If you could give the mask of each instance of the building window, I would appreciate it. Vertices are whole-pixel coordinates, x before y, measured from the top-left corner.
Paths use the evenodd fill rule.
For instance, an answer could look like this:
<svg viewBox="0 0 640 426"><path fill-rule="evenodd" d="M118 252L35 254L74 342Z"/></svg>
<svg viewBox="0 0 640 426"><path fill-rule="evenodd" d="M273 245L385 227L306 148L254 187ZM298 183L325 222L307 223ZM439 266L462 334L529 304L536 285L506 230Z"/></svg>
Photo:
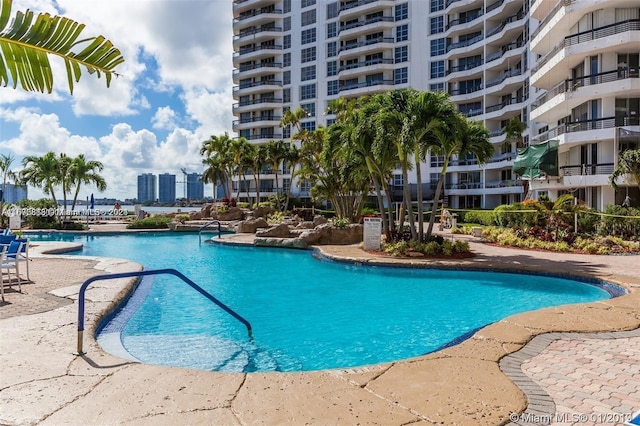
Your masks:
<svg viewBox="0 0 640 426"><path fill-rule="evenodd" d="M329 42L327 45L327 57L335 57L337 54L337 43L335 42Z"/></svg>
<svg viewBox="0 0 640 426"><path fill-rule="evenodd" d="M312 84L308 85L300 86L300 100L312 99L316 98L316 84Z"/></svg>
<svg viewBox="0 0 640 426"><path fill-rule="evenodd" d="M305 122L301 123L300 128L301 126L301 130L305 130L309 132L315 131L316 129L316 123L315 121L311 121L309 122Z"/></svg>
<svg viewBox="0 0 640 426"><path fill-rule="evenodd" d="M331 19L337 17L339 12L338 6L338 2L334 2L327 5L327 19Z"/></svg>
<svg viewBox="0 0 640 426"><path fill-rule="evenodd" d="M291 71L289 70L283 72L283 84L286 85L291 83Z"/></svg>
<svg viewBox="0 0 640 426"><path fill-rule="evenodd" d="M311 25L312 24L316 23L316 11L317 10L313 9L312 10L306 11L302 13L301 18L301 26Z"/></svg>
<svg viewBox="0 0 640 426"><path fill-rule="evenodd" d="M431 0L431 6L430 10L431 12L435 12L440 11L444 9L444 0Z"/></svg>
<svg viewBox="0 0 640 426"><path fill-rule="evenodd" d="M430 63L431 73L431 78L440 78L445 76L445 61L434 61Z"/></svg>
<svg viewBox="0 0 640 426"><path fill-rule="evenodd" d="M311 6L316 4L316 0L301 0L301 8L303 8Z"/></svg>
<svg viewBox="0 0 640 426"><path fill-rule="evenodd" d="M291 0L284 0L283 3L283 13L287 13L291 12Z"/></svg>
<svg viewBox="0 0 640 426"><path fill-rule="evenodd" d="M291 136L291 126L289 125L283 128L283 138L290 138Z"/></svg>
<svg viewBox="0 0 640 426"><path fill-rule="evenodd" d="M304 67L301 68L301 81L304 81L316 79L316 67L317 66L313 65L312 66L308 66Z"/></svg>
<svg viewBox="0 0 640 426"><path fill-rule="evenodd" d="M283 101L284 103L288 103L291 102L291 90L290 88L287 88L283 89Z"/></svg>
<svg viewBox="0 0 640 426"><path fill-rule="evenodd" d="M401 174L394 174L393 177L393 186L400 187L404 185L403 175Z"/></svg>
<svg viewBox="0 0 640 426"><path fill-rule="evenodd" d="M286 49L292 48L291 47L291 36L292 35L288 34L283 37L283 48Z"/></svg>
<svg viewBox="0 0 640 426"><path fill-rule="evenodd" d="M442 55L446 53L446 40L443 38L439 38L441 39L431 40L431 56L437 56Z"/></svg>
<svg viewBox="0 0 640 426"><path fill-rule="evenodd" d="M407 41L409 37L408 32L408 24L404 24L399 26L396 28L396 42Z"/></svg>
<svg viewBox="0 0 640 426"><path fill-rule="evenodd" d="M403 84L408 83L408 67L402 67L404 68L395 69L394 72L394 84Z"/></svg>
<svg viewBox="0 0 640 426"><path fill-rule="evenodd" d="M400 47L396 47L395 50L395 63L407 62L408 60L408 46L402 46Z"/></svg>
<svg viewBox="0 0 640 426"><path fill-rule="evenodd" d="M442 83L431 84L430 87L430 91L445 91L444 85L443 81Z"/></svg>
<svg viewBox="0 0 640 426"><path fill-rule="evenodd" d="M283 18L283 31L287 31L291 30L291 18L290 16Z"/></svg>
<svg viewBox="0 0 640 426"><path fill-rule="evenodd" d="M327 63L327 76L333 76L337 75L337 62L335 61L330 61L328 62Z"/></svg>
<svg viewBox="0 0 640 426"><path fill-rule="evenodd" d="M301 44L305 44L312 43L316 42L316 28L310 28L312 29L303 30L301 33Z"/></svg>
<svg viewBox="0 0 640 426"><path fill-rule="evenodd" d="M395 6L395 21L399 21L401 20L408 19L408 3L403 3L405 4L400 4Z"/></svg>
<svg viewBox="0 0 640 426"><path fill-rule="evenodd" d="M337 95L339 92L339 81L337 80L330 80L332 81L327 81L327 95L330 96Z"/></svg>
<svg viewBox="0 0 640 426"><path fill-rule="evenodd" d="M430 19L430 34L435 34L439 33L444 32L444 16L441 15Z"/></svg>
<svg viewBox="0 0 640 426"><path fill-rule="evenodd" d="M284 53L283 56L283 67L287 67L291 66L291 53Z"/></svg>
<svg viewBox="0 0 640 426"><path fill-rule="evenodd" d="M301 62L304 63L317 60L316 59L316 48L314 45L313 47L302 49L301 54Z"/></svg>
<svg viewBox="0 0 640 426"><path fill-rule="evenodd" d="M337 36L337 24L336 22L332 22L327 24L327 38L333 38Z"/></svg>
<svg viewBox="0 0 640 426"><path fill-rule="evenodd" d="M311 182L304 179L300 181L300 189L301 193L306 194L307 194L310 192L311 186Z"/></svg>
<svg viewBox="0 0 640 426"><path fill-rule="evenodd" d="M316 115L316 104L314 103L310 103L306 104L301 104L300 107L305 111L306 111L308 117L315 117Z"/></svg>

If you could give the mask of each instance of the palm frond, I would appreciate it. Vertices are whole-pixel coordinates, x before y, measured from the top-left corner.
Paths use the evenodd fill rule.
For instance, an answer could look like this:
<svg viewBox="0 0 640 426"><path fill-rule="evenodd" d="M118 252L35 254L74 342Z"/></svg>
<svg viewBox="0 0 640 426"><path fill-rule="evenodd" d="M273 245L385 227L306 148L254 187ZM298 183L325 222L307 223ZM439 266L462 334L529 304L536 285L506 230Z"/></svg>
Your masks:
<svg viewBox="0 0 640 426"><path fill-rule="evenodd" d="M25 90L51 93L53 88L53 75L49 59L50 54L61 57L65 64L70 94L73 94L74 83L80 80L83 66L90 74L96 73L98 78L104 73L107 87L109 87L113 75L119 76L113 69L125 61L119 50L108 40L101 36L78 39L86 26L68 18L42 13L37 16L31 11L18 11L9 26L11 12L12 0L1 0L0 11L0 85L6 86L10 84L15 88L19 85Z"/></svg>

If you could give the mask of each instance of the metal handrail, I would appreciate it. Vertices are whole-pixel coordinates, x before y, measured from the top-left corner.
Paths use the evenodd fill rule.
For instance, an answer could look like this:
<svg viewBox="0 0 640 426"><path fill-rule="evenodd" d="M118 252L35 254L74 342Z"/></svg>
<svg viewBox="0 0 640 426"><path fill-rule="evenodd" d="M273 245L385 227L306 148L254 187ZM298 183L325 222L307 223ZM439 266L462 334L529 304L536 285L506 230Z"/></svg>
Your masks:
<svg viewBox="0 0 640 426"><path fill-rule="evenodd" d="M84 355L83 346L84 317L85 305L85 294L87 287L95 281L147 276L152 275L168 274L176 276L235 318L247 328L249 339L253 339L251 324L244 318L209 293L177 270L173 269L159 269L157 270L150 270L129 272L95 276L88 279L81 286L79 292L78 326L77 355Z"/></svg>
<svg viewBox="0 0 640 426"><path fill-rule="evenodd" d="M221 222L218 220L212 220L199 228L199 241L201 241L201 232L208 227L213 224L217 224L218 232L218 238L221 238Z"/></svg>

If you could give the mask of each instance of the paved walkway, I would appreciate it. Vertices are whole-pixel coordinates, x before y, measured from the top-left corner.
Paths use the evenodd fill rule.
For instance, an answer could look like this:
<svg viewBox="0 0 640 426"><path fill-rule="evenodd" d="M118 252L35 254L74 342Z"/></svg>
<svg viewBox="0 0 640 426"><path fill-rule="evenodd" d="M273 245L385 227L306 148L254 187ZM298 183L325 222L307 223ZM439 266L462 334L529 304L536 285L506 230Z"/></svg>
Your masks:
<svg viewBox="0 0 640 426"><path fill-rule="evenodd" d="M370 263L400 263L429 266L538 270L602 278L626 286L632 293L619 298L584 305L557 307L516 315L482 329L465 342L444 351L405 361L355 369L305 373L232 374L196 371L131 363L104 353L90 336L98 321L131 284L129 280L96 287L87 292L86 356L75 357L76 296L78 287L85 278L99 273L135 270L139 265L119 260L38 257L36 247L30 273L34 283L23 285L23 294L7 291L7 303L0 307L0 355L0 424L386 424L496 425L511 422L519 424L621 424L634 411L640 410L638 359L640 355L640 256L587 256L511 250L470 241L476 258L463 261L401 260L373 255L353 246L325 246L322 251L334 258ZM228 240L247 240L246 236L229 235ZM595 332L633 330L622 334Z"/></svg>

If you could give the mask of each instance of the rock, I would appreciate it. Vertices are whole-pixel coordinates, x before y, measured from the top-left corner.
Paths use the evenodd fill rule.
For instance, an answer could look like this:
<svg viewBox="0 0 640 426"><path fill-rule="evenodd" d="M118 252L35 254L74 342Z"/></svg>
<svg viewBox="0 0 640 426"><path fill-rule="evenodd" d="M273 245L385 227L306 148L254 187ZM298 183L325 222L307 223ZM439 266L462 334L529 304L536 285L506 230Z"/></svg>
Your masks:
<svg viewBox="0 0 640 426"><path fill-rule="evenodd" d="M213 204L208 204L202 207L200 212L203 218L207 218L211 217L213 206Z"/></svg>
<svg viewBox="0 0 640 426"><path fill-rule="evenodd" d="M284 224L280 224L275 226L268 229L256 232L256 237L271 237L286 238L290 237L290 233L288 225Z"/></svg>
<svg viewBox="0 0 640 426"><path fill-rule="evenodd" d="M258 228L267 228L268 224L264 218L257 218L259 219L247 220L241 221L236 225L235 230L236 233L255 233Z"/></svg>
<svg viewBox="0 0 640 426"><path fill-rule="evenodd" d="M316 227L320 225L328 223L328 219L323 216L319 215L316 215L313 219L313 227Z"/></svg>
<svg viewBox="0 0 640 426"><path fill-rule="evenodd" d="M255 218L262 217L266 217L272 212L272 208L267 206L260 206L253 211L253 215Z"/></svg>
<svg viewBox="0 0 640 426"><path fill-rule="evenodd" d="M201 212L190 212L189 215L189 220L201 220L203 217Z"/></svg>
<svg viewBox="0 0 640 426"><path fill-rule="evenodd" d="M314 222L308 221L304 221L297 224L296 229L311 229L315 228L316 224L315 226Z"/></svg>
<svg viewBox="0 0 640 426"><path fill-rule="evenodd" d="M320 238L316 244L335 245L346 245L355 244L363 241L363 224L351 224L343 228L337 228L328 223L319 226L314 229L320 233Z"/></svg>
<svg viewBox="0 0 640 426"><path fill-rule="evenodd" d="M212 211L211 217L218 220L222 221L226 221L241 220L244 218L244 213L242 209L238 207L229 207L226 212L220 212Z"/></svg>
<svg viewBox="0 0 640 426"><path fill-rule="evenodd" d="M264 237L256 237L253 243L257 246L288 248L303 249L308 247L302 240L295 238L286 238Z"/></svg>

